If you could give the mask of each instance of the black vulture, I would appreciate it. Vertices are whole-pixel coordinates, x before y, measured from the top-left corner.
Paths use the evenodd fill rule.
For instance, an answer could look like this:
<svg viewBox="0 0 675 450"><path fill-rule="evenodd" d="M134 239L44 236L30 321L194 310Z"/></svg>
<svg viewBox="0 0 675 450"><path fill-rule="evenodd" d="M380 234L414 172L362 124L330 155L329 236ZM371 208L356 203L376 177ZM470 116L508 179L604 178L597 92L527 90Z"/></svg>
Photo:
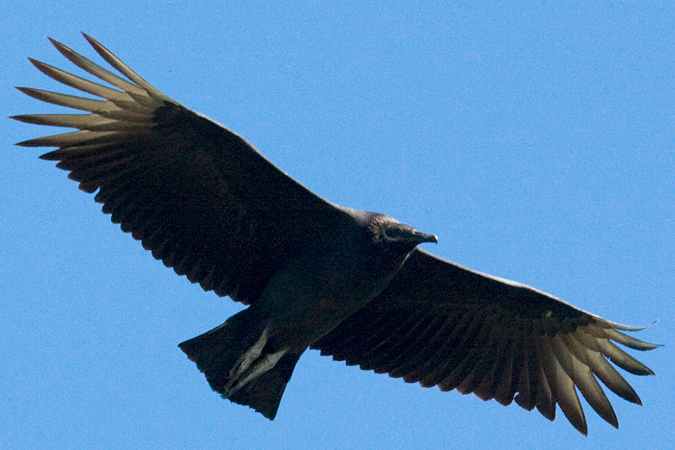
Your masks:
<svg viewBox="0 0 675 450"><path fill-rule="evenodd" d="M641 351L658 347L621 333L642 329L618 324L581 310L553 296L524 285L470 270L419 249L418 244L437 241L436 236L423 233L384 215L335 205L314 194L271 164L243 138L215 122L179 104L151 86L93 38L84 35L96 52L125 78L111 72L52 39L51 43L72 63L111 86L101 85L32 59L38 70L66 85L101 98L97 100L28 88L17 89L38 100L80 110L86 114L41 114L13 116L21 122L79 129L73 132L29 140L17 145L28 147L58 147L40 158L57 162L87 193L95 193L101 209L164 264L203 288L249 306L214 329L179 346L205 375L211 387L229 400L253 408L273 420L285 388L302 353L310 347L352 365L446 391L453 389L507 405L514 401L526 410L538 409L547 419L554 420L557 404L574 427L586 435L587 426L577 389L604 420L617 427L616 414L598 381L629 402L641 404L639 397L610 362L637 376L654 373L614 343Z"/></svg>

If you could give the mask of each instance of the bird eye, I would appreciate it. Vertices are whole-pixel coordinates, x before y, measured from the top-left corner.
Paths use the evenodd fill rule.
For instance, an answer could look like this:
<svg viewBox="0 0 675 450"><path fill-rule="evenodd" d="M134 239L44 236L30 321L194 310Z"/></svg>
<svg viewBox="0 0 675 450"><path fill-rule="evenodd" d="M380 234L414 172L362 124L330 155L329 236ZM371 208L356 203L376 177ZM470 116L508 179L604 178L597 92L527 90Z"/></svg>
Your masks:
<svg viewBox="0 0 675 450"><path fill-rule="evenodd" d="M389 230L387 234L390 238L397 238L402 236L403 234L403 230L400 228L396 227Z"/></svg>

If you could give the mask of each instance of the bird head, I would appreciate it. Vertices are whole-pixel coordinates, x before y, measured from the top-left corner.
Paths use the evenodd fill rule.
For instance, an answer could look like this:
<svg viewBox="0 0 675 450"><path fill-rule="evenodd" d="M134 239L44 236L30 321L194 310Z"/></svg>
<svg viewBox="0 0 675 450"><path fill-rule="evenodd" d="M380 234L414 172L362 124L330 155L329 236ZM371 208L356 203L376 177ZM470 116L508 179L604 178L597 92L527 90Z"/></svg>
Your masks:
<svg viewBox="0 0 675 450"><path fill-rule="evenodd" d="M411 251L419 244L425 242L429 242L438 243L437 236L430 234L423 233L405 224L400 223L392 218L382 215L377 215L371 221L368 228L374 244L400 250L406 253Z"/></svg>

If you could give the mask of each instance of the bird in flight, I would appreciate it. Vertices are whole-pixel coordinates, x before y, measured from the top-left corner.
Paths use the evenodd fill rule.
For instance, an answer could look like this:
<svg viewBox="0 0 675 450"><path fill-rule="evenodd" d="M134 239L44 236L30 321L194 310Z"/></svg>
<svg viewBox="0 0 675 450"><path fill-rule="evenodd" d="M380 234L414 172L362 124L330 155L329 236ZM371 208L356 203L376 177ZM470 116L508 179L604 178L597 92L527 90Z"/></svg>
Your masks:
<svg viewBox="0 0 675 450"><path fill-rule="evenodd" d="M208 118L190 110L158 91L93 38L83 35L96 52L122 76L109 71L58 42L49 39L63 56L98 80L94 82L30 58L37 69L61 83L99 98L94 99L28 88L18 90L41 101L79 110L85 114L32 114L12 117L26 123L78 129L71 132L24 141L18 146L58 148L41 156L67 171L85 192L94 193L104 212L164 264L205 289L249 306L216 328L178 345L204 374L212 389L233 402L248 406L274 420L284 391L301 354L310 347L343 362L427 387L437 386L444 391L456 390L507 405L514 401L527 410L537 409L545 417L554 421L557 404L575 429L587 435L587 424L577 390L603 419L618 428L615 412L599 382L627 401L641 405L641 399L613 365L635 375L650 375L654 372L615 344L640 351L658 347L622 333L643 329L614 323L575 307L551 295L519 283L476 272L421 250L417 245L437 241L437 236L423 233L382 214L342 207L319 197L274 166L243 138Z"/></svg>

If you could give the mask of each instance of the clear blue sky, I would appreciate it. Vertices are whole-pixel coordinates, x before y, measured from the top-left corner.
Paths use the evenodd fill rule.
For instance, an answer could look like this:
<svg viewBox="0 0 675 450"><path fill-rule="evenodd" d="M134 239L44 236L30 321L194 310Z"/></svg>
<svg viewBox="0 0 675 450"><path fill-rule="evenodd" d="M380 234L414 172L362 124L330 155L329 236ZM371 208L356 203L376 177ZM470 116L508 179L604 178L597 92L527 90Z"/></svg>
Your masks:
<svg viewBox="0 0 675 450"><path fill-rule="evenodd" d="M561 415L552 424L535 412L409 384L344 365L310 351L299 362L274 422L217 396L176 344L219 325L240 307L173 274L104 216L95 202L49 162L37 160L41 150L14 147L15 142L50 133L48 129L1 119L0 217L0 448L214 448L309 449L360 448L666 448L675 433L673 338L675 315L675 10L673 2L566 2L522 2L514 8L495 1L473 7L474 2L274 2L274 6L237 2L105 1L6 2L0 15L1 42L0 105L2 116L59 111L12 90L15 85L54 89L58 86L27 63L27 55L68 70L73 67L45 40L48 35L99 61L78 31L90 33L165 94L241 133L272 161L316 193L338 204L386 213L421 230L439 235L439 245L424 248L474 269L527 283L611 320L634 325L661 322L635 336L667 346L638 356L658 374L654 377L625 376L643 398L643 408L611 395L621 426L616 431L586 407L590 436L584 439Z"/></svg>

